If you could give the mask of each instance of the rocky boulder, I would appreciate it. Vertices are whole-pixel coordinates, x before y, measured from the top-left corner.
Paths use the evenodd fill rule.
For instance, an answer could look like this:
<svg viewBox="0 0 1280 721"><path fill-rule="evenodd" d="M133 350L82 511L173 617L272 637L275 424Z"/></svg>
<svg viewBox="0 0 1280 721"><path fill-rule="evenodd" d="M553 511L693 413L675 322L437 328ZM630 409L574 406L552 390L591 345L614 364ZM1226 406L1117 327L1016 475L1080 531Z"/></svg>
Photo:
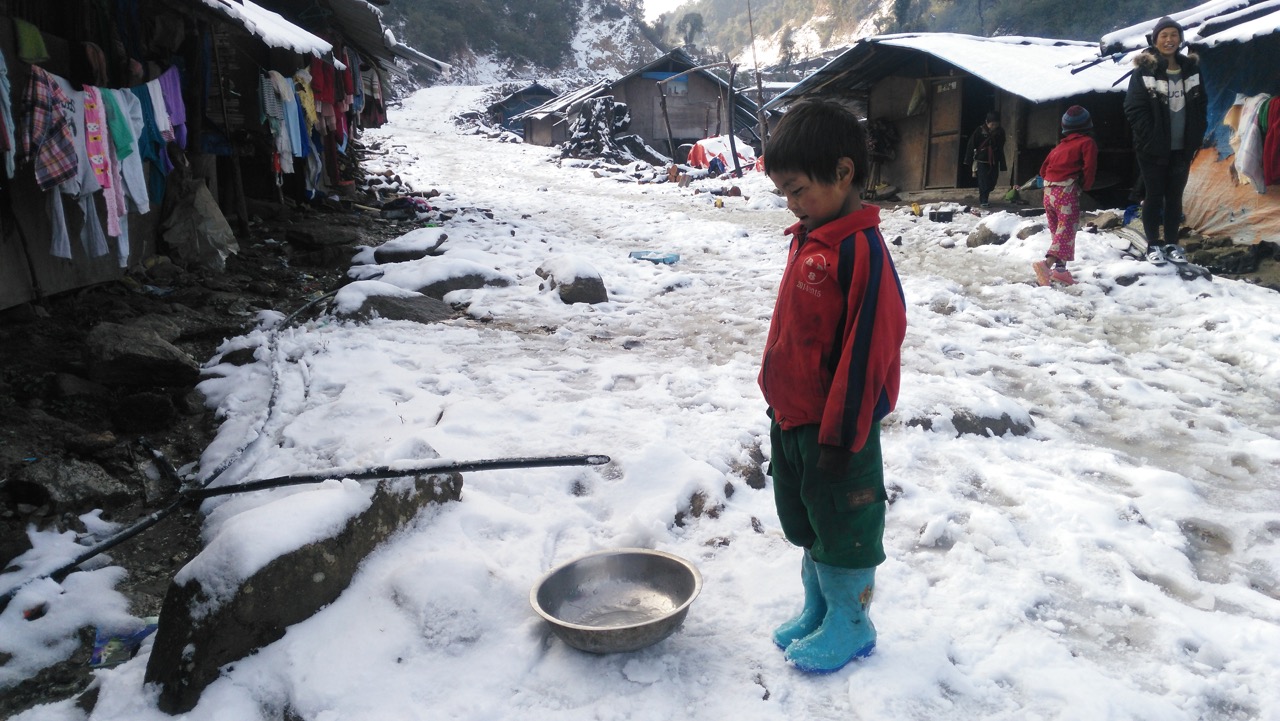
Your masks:
<svg viewBox="0 0 1280 721"><path fill-rule="evenodd" d="M575 256L561 255L544 262L535 273L545 281L540 287L545 290L556 290L564 304L583 303L594 304L608 301L608 294L600 274L588 261Z"/></svg>
<svg viewBox="0 0 1280 721"><path fill-rule="evenodd" d="M427 475L410 480L380 483L372 492L350 480L290 495L227 519L205 549L179 572L166 594L154 643L145 674L145 682L159 685L159 708L173 715L193 710L205 688L219 677L222 668L283 637L288 627L310 617L343 593L363 559L377 546L408 523L428 504L459 500L463 479L455 473ZM288 514L295 529L304 527L298 517L316 513L317 502L335 507L298 547L281 553L244 577L243 559L263 552L265 547L279 545L279 530L270 520L272 513Z"/></svg>
<svg viewBox="0 0 1280 721"><path fill-rule="evenodd" d="M86 351L91 381L110 386L191 386L199 381L200 366L187 354L159 336L153 329L140 325L127 326L104 321L90 331L86 339Z"/></svg>

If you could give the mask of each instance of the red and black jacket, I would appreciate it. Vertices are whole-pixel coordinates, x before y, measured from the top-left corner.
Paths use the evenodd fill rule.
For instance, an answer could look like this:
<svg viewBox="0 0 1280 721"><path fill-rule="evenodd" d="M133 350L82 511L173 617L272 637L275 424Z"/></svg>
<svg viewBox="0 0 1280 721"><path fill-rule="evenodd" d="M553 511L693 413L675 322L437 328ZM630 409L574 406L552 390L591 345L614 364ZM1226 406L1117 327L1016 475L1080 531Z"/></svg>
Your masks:
<svg viewBox="0 0 1280 721"><path fill-rule="evenodd" d="M787 229L792 241L767 339L758 383L775 420L785 429L818 423L820 443L859 452L865 443L872 425L890 412L896 404L900 378L900 350L906 330L905 298L890 253L879 230L879 208L865 207L807 233L800 222Z"/></svg>

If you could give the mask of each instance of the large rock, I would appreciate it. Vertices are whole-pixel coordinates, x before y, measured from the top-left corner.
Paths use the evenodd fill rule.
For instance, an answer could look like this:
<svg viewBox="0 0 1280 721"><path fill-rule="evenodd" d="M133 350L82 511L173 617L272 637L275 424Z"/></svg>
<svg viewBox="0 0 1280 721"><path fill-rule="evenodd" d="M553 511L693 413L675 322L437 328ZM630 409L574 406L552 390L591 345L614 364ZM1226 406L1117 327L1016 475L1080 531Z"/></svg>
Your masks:
<svg viewBox="0 0 1280 721"><path fill-rule="evenodd" d="M374 317L390 320L405 320L425 324L445 321L458 316L450 305L439 299L376 280L362 280L352 282L339 290L334 299L335 315L365 322Z"/></svg>
<svg viewBox="0 0 1280 721"><path fill-rule="evenodd" d="M420 294L413 297L368 296L357 310L347 315L356 320L368 320L372 318L381 318L389 320L404 320L425 324L443 322L454 318L459 315L450 305L439 299Z"/></svg>
<svg viewBox="0 0 1280 721"><path fill-rule="evenodd" d="M432 268L437 271L438 277L411 289L428 296L442 300L447 294L456 290L475 289L486 287L507 287L513 285L512 279L493 269L475 262L461 259L451 259L444 258L432 261Z"/></svg>
<svg viewBox="0 0 1280 721"><path fill-rule="evenodd" d="M113 323L100 323L87 335L86 346L91 380L110 386L124 385L139 386L192 386L199 380L200 366L188 355L162 338L152 329L139 326L126 326Z"/></svg>
<svg viewBox="0 0 1280 721"><path fill-rule="evenodd" d="M574 256L562 255L549 259L536 270L536 274L545 280L543 288L556 290L564 304L584 303L593 304L608 301L608 294L599 272L589 262Z"/></svg>
<svg viewBox="0 0 1280 721"><path fill-rule="evenodd" d="M979 224L969 235L966 240L966 245L971 248L986 245L1002 245L1009 240L1009 235L999 233L984 224Z"/></svg>
<svg viewBox="0 0 1280 721"><path fill-rule="evenodd" d="M409 232L378 247L373 252L373 261L378 264L384 264L414 261L430 256L437 256L441 254L440 248L448 238L448 234L436 228L420 228Z"/></svg>
<svg viewBox="0 0 1280 721"><path fill-rule="evenodd" d="M288 627L314 615L320 609L335 600L346 588L361 562L372 550L414 518L425 505L459 500L462 486L460 474L433 474L409 481L383 482L374 490L366 508L325 537L315 539L290 552L283 553L229 589L227 572L215 562L220 553L209 552L214 561L203 560L203 552L178 574L165 597L154 645L146 668L145 681L159 685L158 708L170 714L186 713L195 707L203 690L220 676L221 668L283 637ZM222 534L240 534L227 543L250 549L256 544L277 543L278 528L265 528L249 522L230 528L233 519L224 523ZM317 489L314 493L355 493L342 489ZM275 502L284 504L298 497L294 495ZM210 545L225 540L219 535Z"/></svg>
<svg viewBox="0 0 1280 721"><path fill-rule="evenodd" d="M39 489L36 495L43 495L59 509L78 511L88 508L110 508L125 505L134 497L134 490L113 477L97 464L69 458L47 458L23 468L15 475L14 484L29 484Z"/></svg>

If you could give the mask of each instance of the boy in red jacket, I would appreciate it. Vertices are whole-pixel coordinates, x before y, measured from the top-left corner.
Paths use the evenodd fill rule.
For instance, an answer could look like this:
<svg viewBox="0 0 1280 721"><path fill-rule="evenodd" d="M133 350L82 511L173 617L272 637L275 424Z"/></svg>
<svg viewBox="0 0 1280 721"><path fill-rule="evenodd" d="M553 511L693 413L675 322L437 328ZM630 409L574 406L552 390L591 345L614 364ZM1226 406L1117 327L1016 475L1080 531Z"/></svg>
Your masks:
<svg viewBox="0 0 1280 721"><path fill-rule="evenodd" d="M1074 260L1075 236L1080 214L1080 193L1090 189L1095 179L1098 147L1091 134L1093 127L1089 112L1080 105L1072 105L1061 118L1062 138L1046 158L1040 170L1044 188L1044 203L1046 218L1053 240L1044 260L1032 263L1039 285L1046 286L1053 282L1071 285L1075 282L1065 265L1066 261Z"/></svg>
<svg viewBox="0 0 1280 721"><path fill-rule="evenodd" d="M860 194L868 174L866 135L856 116L844 106L830 101L803 101L787 111L764 151L766 171L799 221L785 231L792 239L775 306L758 381L772 417L770 470L780 524L789 541L805 549L800 572L806 598L801 613L775 630L772 637L793 665L808 672L829 673L873 651L877 633L866 613L873 592L875 567L884 561L883 536L887 498L879 440L880 420L894 408L899 387L900 351L906 328L905 298L890 254L879 229L879 208L861 203Z"/></svg>

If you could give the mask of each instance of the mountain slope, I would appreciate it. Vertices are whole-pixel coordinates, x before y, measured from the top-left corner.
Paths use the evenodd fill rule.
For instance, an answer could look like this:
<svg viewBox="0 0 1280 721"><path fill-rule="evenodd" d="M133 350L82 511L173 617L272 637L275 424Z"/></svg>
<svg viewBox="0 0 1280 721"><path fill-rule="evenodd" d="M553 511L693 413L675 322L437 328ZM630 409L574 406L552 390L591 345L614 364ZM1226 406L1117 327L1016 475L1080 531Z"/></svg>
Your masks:
<svg viewBox="0 0 1280 721"><path fill-rule="evenodd" d="M447 82L459 84L491 83L512 79L532 79L552 76L583 80L620 75L662 53L646 36L637 0L422 0L391 4L384 11L387 24L409 45L455 65Z"/></svg>

